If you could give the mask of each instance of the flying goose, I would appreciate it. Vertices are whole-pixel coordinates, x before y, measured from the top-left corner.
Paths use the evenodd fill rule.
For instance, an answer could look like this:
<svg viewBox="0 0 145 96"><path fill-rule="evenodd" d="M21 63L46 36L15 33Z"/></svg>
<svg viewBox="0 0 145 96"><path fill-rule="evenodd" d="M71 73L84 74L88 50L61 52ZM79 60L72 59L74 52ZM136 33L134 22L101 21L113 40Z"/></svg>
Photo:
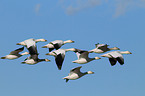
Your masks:
<svg viewBox="0 0 145 96"><path fill-rule="evenodd" d="M48 40L42 39L35 39L31 38L29 39L34 39L32 40L36 42L34 43L41 42L46 42ZM26 46L25 41L30 40L28 39L26 40L16 44L17 45L21 45Z"/></svg>
<svg viewBox="0 0 145 96"><path fill-rule="evenodd" d="M30 53L26 52L20 54L18 53L24 50L24 47L21 48L19 48L15 50L10 52L10 54L0 58L3 59L16 59L24 55L26 55Z"/></svg>
<svg viewBox="0 0 145 96"><path fill-rule="evenodd" d="M89 62L93 60L102 59L98 57L93 58L89 58L88 56L90 52L88 51L77 49L73 52L75 52L78 58L79 59L71 62L75 63L84 64Z"/></svg>
<svg viewBox="0 0 145 96"><path fill-rule="evenodd" d="M50 52L54 49L58 49L63 45L67 43L74 43L74 41L70 40L62 41L64 40L57 40L53 41L42 47L43 48L49 48L49 52Z"/></svg>
<svg viewBox="0 0 145 96"><path fill-rule="evenodd" d="M99 53L103 53L107 51L114 50L120 50L118 47L108 48L109 45L105 44L101 44L97 43L96 45L95 43L96 48L91 50L90 51L90 52Z"/></svg>
<svg viewBox="0 0 145 96"><path fill-rule="evenodd" d="M63 78L64 79L65 79L67 83L69 80L74 80L79 78L87 74L94 74L94 72L90 71L82 73L81 71L80 73L80 68L82 68L82 66L78 67L77 67L71 70L70 71L69 75Z"/></svg>
<svg viewBox="0 0 145 96"><path fill-rule="evenodd" d="M36 47L36 42L32 39L27 39L29 40L25 40L24 42L26 45L27 50L28 49L30 55L31 56L27 58L24 60L25 61L21 63L31 64L35 64L42 61L51 61L47 59L39 59L38 56L37 47L36 49L37 45Z"/></svg>
<svg viewBox="0 0 145 96"><path fill-rule="evenodd" d="M117 61L122 65L124 64L124 59L122 54L133 54L131 52L127 51L112 51L114 52L110 52L106 54L100 56L104 57L108 57L111 65L114 66L115 65Z"/></svg>
<svg viewBox="0 0 145 96"><path fill-rule="evenodd" d="M69 49L59 49L46 54L46 55L50 55L55 57L55 61L59 70L61 70L63 62L65 57L65 53L68 51L75 51L75 48L71 48Z"/></svg>

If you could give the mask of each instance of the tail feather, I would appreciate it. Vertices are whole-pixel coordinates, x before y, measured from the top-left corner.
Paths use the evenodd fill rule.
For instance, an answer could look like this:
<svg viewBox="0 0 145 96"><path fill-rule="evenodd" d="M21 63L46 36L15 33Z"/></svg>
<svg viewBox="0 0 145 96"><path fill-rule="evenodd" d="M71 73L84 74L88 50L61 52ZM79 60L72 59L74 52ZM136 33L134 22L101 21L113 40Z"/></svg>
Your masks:
<svg viewBox="0 0 145 96"><path fill-rule="evenodd" d="M61 79L65 79L67 83L69 81L70 80L66 78L68 77L65 77Z"/></svg>
<svg viewBox="0 0 145 96"><path fill-rule="evenodd" d="M70 79L66 79L66 82L70 81L68 80Z"/></svg>
<svg viewBox="0 0 145 96"><path fill-rule="evenodd" d="M1 57L1 59L6 59L6 57Z"/></svg>
<svg viewBox="0 0 145 96"><path fill-rule="evenodd" d="M25 64L25 62L20 62L23 64Z"/></svg>

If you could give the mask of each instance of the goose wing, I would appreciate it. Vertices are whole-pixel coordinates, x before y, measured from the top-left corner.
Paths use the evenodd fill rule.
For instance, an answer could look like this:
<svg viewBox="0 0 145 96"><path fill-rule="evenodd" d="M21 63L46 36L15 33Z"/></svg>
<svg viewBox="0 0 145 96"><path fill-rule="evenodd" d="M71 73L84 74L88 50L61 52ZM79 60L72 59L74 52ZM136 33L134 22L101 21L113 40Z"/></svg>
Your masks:
<svg viewBox="0 0 145 96"><path fill-rule="evenodd" d="M116 63L118 61L114 58L109 58L110 63L113 67Z"/></svg>
<svg viewBox="0 0 145 96"><path fill-rule="evenodd" d="M108 45L106 44L102 44L98 46L98 49L100 49L104 51L107 51Z"/></svg>
<svg viewBox="0 0 145 96"><path fill-rule="evenodd" d="M53 45L55 49L59 49L63 44L63 41L61 40L56 40L49 43ZM54 49L49 49L52 50Z"/></svg>
<svg viewBox="0 0 145 96"><path fill-rule="evenodd" d="M52 52L56 54L55 59L55 61L59 70L61 70L62 66L65 56L65 50L61 49L59 49L55 51L54 52Z"/></svg>
<svg viewBox="0 0 145 96"><path fill-rule="evenodd" d="M29 52L30 55L34 55L37 54L38 55L37 49L36 46L29 46L31 47L27 48Z"/></svg>
<svg viewBox="0 0 145 96"><path fill-rule="evenodd" d="M36 43L34 40L35 39L29 39L24 41L28 50L30 55L38 54L37 50L36 46L37 48Z"/></svg>
<svg viewBox="0 0 145 96"><path fill-rule="evenodd" d="M95 44L96 49L97 48L99 44L98 42L97 44Z"/></svg>
<svg viewBox="0 0 145 96"><path fill-rule="evenodd" d="M116 58L118 62L122 65L124 64L124 58L122 57L118 57Z"/></svg>
<svg viewBox="0 0 145 96"><path fill-rule="evenodd" d="M71 70L70 71L71 74L72 72L75 73L80 73L80 69L83 67L81 66L74 68Z"/></svg>
<svg viewBox="0 0 145 96"><path fill-rule="evenodd" d="M89 52L84 50L76 49L76 51L75 52L78 58L78 59L83 58L88 58L88 56Z"/></svg>
<svg viewBox="0 0 145 96"><path fill-rule="evenodd" d="M10 52L10 55L14 55L19 53L20 52L24 50L24 47L20 47L22 48L19 48L15 50Z"/></svg>
<svg viewBox="0 0 145 96"><path fill-rule="evenodd" d="M114 51L110 53L110 57L111 55L113 59L114 58L116 61L117 62L118 61L122 66L124 64L124 60L123 55L116 51Z"/></svg>

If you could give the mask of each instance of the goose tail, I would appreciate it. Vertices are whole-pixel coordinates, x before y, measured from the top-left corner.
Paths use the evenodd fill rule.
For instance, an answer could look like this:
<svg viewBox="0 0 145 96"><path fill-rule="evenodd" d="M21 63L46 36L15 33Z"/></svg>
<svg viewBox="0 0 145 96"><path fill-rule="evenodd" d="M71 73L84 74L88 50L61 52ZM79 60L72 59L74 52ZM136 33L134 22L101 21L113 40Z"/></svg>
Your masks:
<svg viewBox="0 0 145 96"><path fill-rule="evenodd" d="M1 59L6 59L6 57L1 57Z"/></svg>

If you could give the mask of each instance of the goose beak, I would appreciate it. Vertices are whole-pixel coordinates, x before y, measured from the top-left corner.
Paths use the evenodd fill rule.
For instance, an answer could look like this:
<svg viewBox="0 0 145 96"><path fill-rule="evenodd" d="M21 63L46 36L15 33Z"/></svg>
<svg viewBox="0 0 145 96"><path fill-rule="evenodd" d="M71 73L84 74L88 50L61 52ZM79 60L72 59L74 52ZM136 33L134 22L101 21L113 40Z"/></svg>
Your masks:
<svg viewBox="0 0 145 96"><path fill-rule="evenodd" d="M50 55L50 53L46 53L45 55Z"/></svg>
<svg viewBox="0 0 145 96"><path fill-rule="evenodd" d="M44 60L47 62L52 60L46 59Z"/></svg>
<svg viewBox="0 0 145 96"><path fill-rule="evenodd" d="M107 57L105 55L101 55L101 57Z"/></svg>
<svg viewBox="0 0 145 96"><path fill-rule="evenodd" d="M47 46L43 46L42 48L47 48Z"/></svg>
<svg viewBox="0 0 145 96"><path fill-rule="evenodd" d="M16 45L22 45L20 43L16 43Z"/></svg>
<svg viewBox="0 0 145 96"><path fill-rule="evenodd" d="M131 51L130 54L132 54Z"/></svg>

